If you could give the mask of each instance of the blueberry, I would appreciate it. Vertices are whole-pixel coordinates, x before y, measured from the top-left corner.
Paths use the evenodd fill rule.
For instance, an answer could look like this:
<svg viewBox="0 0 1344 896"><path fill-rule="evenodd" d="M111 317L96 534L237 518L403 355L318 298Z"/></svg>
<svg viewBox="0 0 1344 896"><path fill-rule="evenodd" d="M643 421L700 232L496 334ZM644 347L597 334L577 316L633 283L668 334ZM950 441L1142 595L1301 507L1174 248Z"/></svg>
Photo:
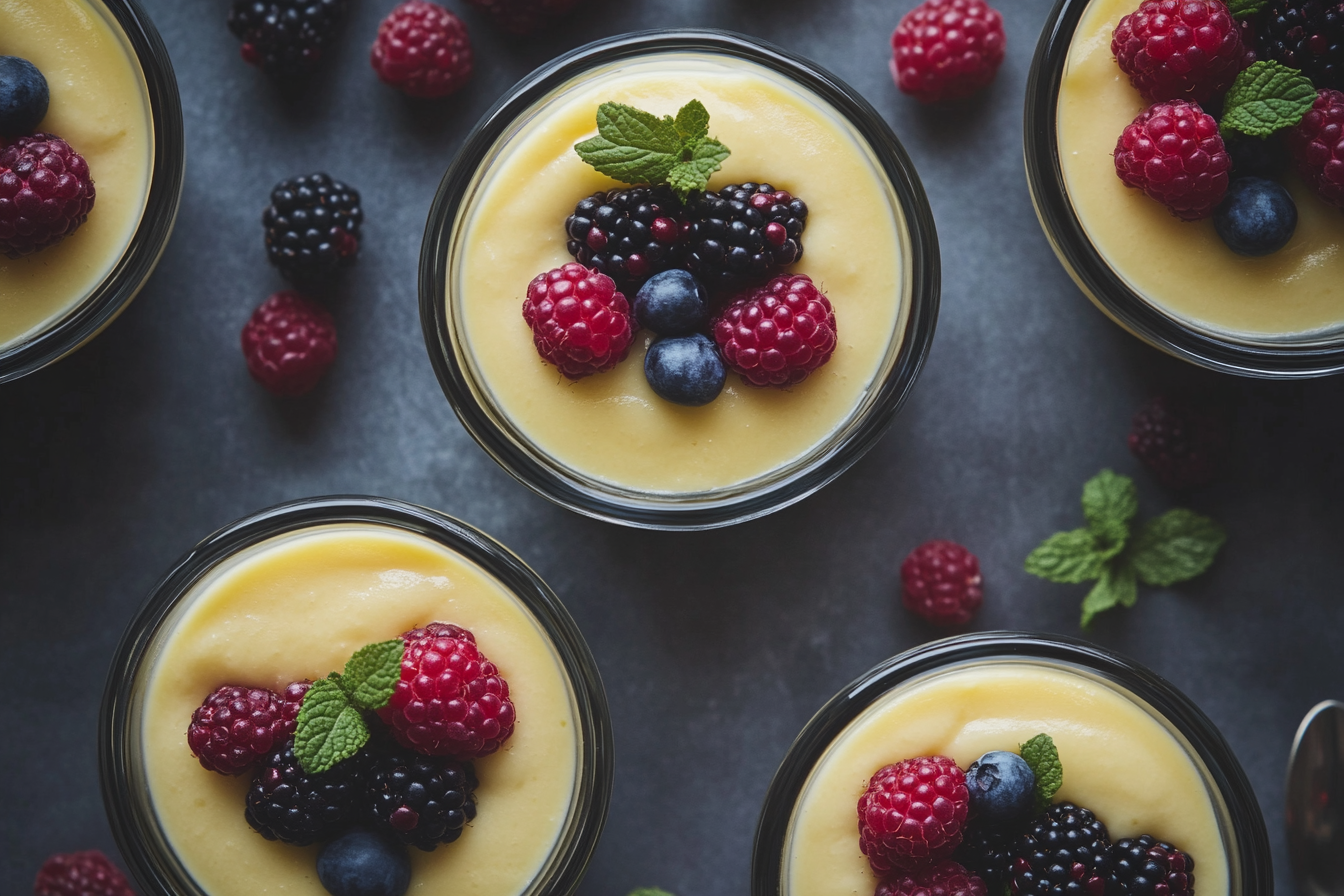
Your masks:
<svg viewBox="0 0 1344 896"><path fill-rule="evenodd" d="M1245 256L1264 256L1279 250L1289 242L1296 227L1298 216L1296 206L1286 189L1277 182L1257 177L1245 177L1232 181L1223 202L1214 213L1214 226L1222 240L1236 253Z"/></svg>
<svg viewBox="0 0 1344 896"><path fill-rule="evenodd" d="M404 847L370 831L357 829L347 832L324 846L317 858L317 873L322 884L332 896L403 896L409 887L411 872L410 862Z"/></svg>
<svg viewBox="0 0 1344 896"><path fill-rule="evenodd" d="M700 406L713 401L722 390L726 377L726 370L715 343L704 335L699 333L684 337L666 337L653 342L645 357L645 375L652 389L661 397L674 403L691 406Z"/></svg>
<svg viewBox="0 0 1344 896"><path fill-rule="evenodd" d="M18 57L0 56L0 136L17 137L33 133L46 114L49 103L49 91L47 82L42 74L31 62Z"/></svg>
<svg viewBox="0 0 1344 896"><path fill-rule="evenodd" d="M971 810L980 818L992 824L1006 823L1026 816L1032 811L1034 800L1035 774L1018 754L1004 751L993 751L983 755L970 766L966 774Z"/></svg>
<svg viewBox="0 0 1344 896"><path fill-rule="evenodd" d="M704 288L689 272L679 269L670 269L654 275L640 287L634 298L633 309L640 325L661 336L687 336L702 328L707 321L709 306L707 293Z"/></svg>

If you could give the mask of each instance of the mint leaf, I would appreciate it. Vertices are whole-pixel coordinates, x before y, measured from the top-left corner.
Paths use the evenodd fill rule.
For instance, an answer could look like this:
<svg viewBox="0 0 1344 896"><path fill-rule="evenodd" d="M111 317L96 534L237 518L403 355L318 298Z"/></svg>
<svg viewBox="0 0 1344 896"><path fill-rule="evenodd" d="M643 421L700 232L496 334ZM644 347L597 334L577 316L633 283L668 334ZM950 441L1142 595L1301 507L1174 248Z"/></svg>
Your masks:
<svg viewBox="0 0 1344 896"><path fill-rule="evenodd" d="M1082 603L1080 626L1086 630L1096 615L1117 605L1132 607L1137 599L1137 584L1134 566L1124 558L1119 558L1108 563L1096 585L1092 588Z"/></svg>
<svg viewBox="0 0 1344 896"><path fill-rule="evenodd" d="M1234 18L1239 19L1255 14L1263 10L1268 4L1268 0L1228 0L1228 6Z"/></svg>
<svg viewBox="0 0 1344 896"><path fill-rule="evenodd" d="M1057 750L1050 735L1041 733L1021 745L1019 751L1020 755L1035 774L1035 811L1039 812L1049 807L1054 796L1062 785L1063 778L1062 765Z"/></svg>
<svg viewBox="0 0 1344 896"><path fill-rule="evenodd" d="M1114 473L1109 469L1104 469L1084 484L1081 502L1085 516L1091 527L1115 521L1127 525L1138 512L1137 491L1132 478Z"/></svg>
<svg viewBox="0 0 1344 896"><path fill-rule="evenodd" d="M401 638L365 646L355 653L345 665L341 683L351 702L358 709L373 710L386 705L400 676L400 666L405 647Z"/></svg>
<svg viewBox="0 0 1344 896"><path fill-rule="evenodd" d="M710 176L721 167L721 163L730 155L729 150L715 139L703 139L695 145L691 160L679 163L672 169L668 176L669 185L682 201L686 200L690 192L704 190L708 183Z"/></svg>
<svg viewBox="0 0 1344 896"><path fill-rule="evenodd" d="M1276 131L1297 125L1314 103L1317 93L1310 80L1299 71L1272 60L1263 60L1254 63L1238 74L1225 96L1223 113L1220 126L1224 130L1235 130L1251 136L1264 137Z"/></svg>
<svg viewBox="0 0 1344 896"><path fill-rule="evenodd" d="M326 771L339 762L354 755L368 740L369 732L359 711L351 704L339 677L333 673L329 678L315 682L305 695L296 722L294 753L305 773L314 774Z"/></svg>
<svg viewBox="0 0 1344 896"><path fill-rule="evenodd" d="M1095 535L1088 529L1078 529L1054 534L1030 553L1023 566L1026 572L1058 583L1079 583L1101 576L1106 556L1100 553Z"/></svg>
<svg viewBox="0 0 1344 896"><path fill-rule="evenodd" d="M679 110L674 123L675 128L683 145L695 141L701 140L708 136L709 113L699 100L693 99Z"/></svg>
<svg viewBox="0 0 1344 896"><path fill-rule="evenodd" d="M1149 585L1166 586L1195 577L1208 569L1226 539L1225 531L1213 520L1182 508L1177 508L1150 520L1139 530L1132 547L1133 566L1140 579Z"/></svg>
<svg viewBox="0 0 1344 896"><path fill-rule="evenodd" d="M600 172L625 183L661 183L681 157L682 141L670 117L659 118L647 112L621 104L608 102L600 105L596 116L599 135L575 145L575 150L584 161Z"/></svg>

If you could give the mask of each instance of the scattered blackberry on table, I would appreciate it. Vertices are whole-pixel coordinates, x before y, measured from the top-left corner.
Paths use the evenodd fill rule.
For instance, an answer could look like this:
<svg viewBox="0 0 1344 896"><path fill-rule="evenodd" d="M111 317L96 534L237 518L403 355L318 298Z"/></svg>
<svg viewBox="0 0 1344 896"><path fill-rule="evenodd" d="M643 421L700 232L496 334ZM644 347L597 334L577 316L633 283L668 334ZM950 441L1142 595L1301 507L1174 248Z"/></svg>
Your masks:
<svg viewBox="0 0 1344 896"><path fill-rule="evenodd" d="M380 79L410 96L421 98L445 97L459 89L471 78L473 55L465 24L449 10L425 0L407 0L397 6L383 19L371 50L371 65Z"/></svg>
<svg viewBox="0 0 1344 896"><path fill-rule="evenodd" d="M1123 17L1114 31L1111 48L1119 66L1128 76L1131 83L1148 102L1181 99L1203 103L1226 91L1240 71L1254 60L1254 54L1243 45L1241 31L1226 4L1220 0L1183 0L1179 4L1166 0L1143 0L1135 11Z"/></svg>
<svg viewBox="0 0 1344 896"><path fill-rule="evenodd" d="M713 333L726 365L750 385L783 387L799 384L815 370L829 361L837 343L836 319L831 304L805 274L778 276L763 286L750 290L731 302L714 321Z"/></svg>
<svg viewBox="0 0 1344 896"><path fill-rule="evenodd" d="M72 853L51 855L43 864L37 875L33 890L35 896L135 896L134 891L123 872L104 854L96 849Z"/></svg>
<svg viewBox="0 0 1344 896"><path fill-rule="evenodd" d="M48 109L50 96L47 81L39 69L28 60L18 57L0 55L0 139L11 138L32 133L42 121Z"/></svg>
<svg viewBox="0 0 1344 896"><path fill-rule="evenodd" d="M1298 124L1286 132L1285 140L1292 160L1298 172L1319 197L1331 205L1344 208L1344 92L1332 89L1320 89L1312 107ZM0 185L0 197L4 188Z"/></svg>
<svg viewBox="0 0 1344 896"><path fill-rule="evenodd" d="M952 759L942 756L912 758L884 767L873 775L858 804L860 848L879 877L949 857L961 842L969 808L969 797L964 774Z"/></svg>
<svg viewBox="0 0 1344 896"><path fill-rule="evenodd" d="M321 305L295 292L286 291L272 295L256 309L242 330L241 344L250 374L272 394L289 397L301 396L312 390L335 359L337 350L336 331L332 317Z"/></svg>
<svg viewBox="0 0 1344 896"><path fill-rule="evenodd" d="M286 179L277 184L271 192L271 202L262 215L268 258L289 280L300 284L327 280L340 269L353 264L359 250L359 232L363 218L359 192L323 173Z"/></svg>
<svg viewBox="0 0 1344 896"><path fill-rule="evenodd" d="M274 745L293 737L297 712L288 719L280 697L268 689L224 685L212 692L194 712L187 733L187 744L205 769L227 775L236 775L248 770L272 752Z"/></svg>
<svg viewBox="0 0 1344 896"><path fill-rule="evenodd" d="M685 217L688 224L682 235L684 257L680 264L694 274L712 291L721 291L762 282L800 259L803 253L801 237L809 209L804 201L768 184L744 183L726 186L716 193L710 192L693 195L686 204Z"/></svg>
<svg viewBox="0 0 1344 896"><path fill-rule="evenodd" d="M1220 135L1217 121L1197 104L1176 100L1152 105L1123 130L1114 151L1115 169L1121 180L1167 206L1174 216L1188 221L1206 218L1212 215L1226 193L1231 162Z"/></svg>
<svg viewBox="0 0 1344 896"><path fill-rule="evenodd" d="M926 0L903 17L891 36L892 56L889 64L892 75L899 89L924 103L964 98L991 83L1005 55L1006 38L1000 13L982 0Z"/></svg>
<svg viewBox="0 0 1344 896"><path fill-rule="evenodd" d="M1195 890L1194 860L1182 851L1149 835L1123 839L1113 845L1111 855L1113 867L1107 883L1106 896L1191 896Z"/></svg>
<svg viewBox="0 0 1344 896"><path fill-rule="evenodd" d="M656 394L668 401L687 406L701 406L712 402L721 392L726 380L726 368L714 342L703 334L695 333L688 336L660 338L651 344L645 357L644 368L647 382Z"/></svg>
<svg viewBox="0 0 1344 896"><path fill-rule="evenodd" d="M1014 896L1103 896L1112 866L1110 851L1111 845L1105 825L1089 810L1066 802L1052 806L1028 824L1013 850L1013 864L1010 883Z"/></svg>
<svg viewBox="0 0 1344 896"><path fill-rule="evenodd" d="M1270 4L1254 18L1258 58L1276 60L1288 66L1302 70L1317 88L1344 89L1344 3L1339 0L1271 0Z"/></svg>
<svg viewBox="0 0 1344 896"><path fill-rule="evenodd" d="M674 266L676 245L680 237L680 227L677 220L683 210L681 204L668 187L637 186L596 193L578 203L573 214L566 218L567 250L579 263L610 276L618 288L636 287L654 274Z"/></svg>
<svg viewBox="0 0 1344 896"><path fill-rule="evenodd" d="M473 793L477 783L471 766L448 758L433 757L396 745L371 750L370 767L367 777L367 796L370 822L402 843L426 851L457 840L466 824L476 816L476 806Z"/></svg>
<svg viewBox="0 0 1344 896"><path fill-rule="evenodd" d="M365 794L366 753L361 753L340 762L324 772L311 775L304 772L294 754L292 739L273 751L255 773L246 797L245 817L250 826L268 840L279 840L299 847L330 839L353 825L357 821L360 806Z"/></svg>
<svg viewBox="0 0 1344 896"><path fill-rule="evenodd" d="M1226 245L1239 255L1255 257L1271 254L1284 247L1292 238L1298 219L1297 207L1287 189L1276 181L1259 177L1244 177L1233 180L1224 199L1213 216L1215 230Z"/></svg>
<svg viewBox="0 0 1344 896"><path fill-rule="evenodd" d="M467 0L470 4L485 12L497 26L509 33L522 36L533 33L544 25L551 23L570 11L579 0Z"/></svg>
<svg viewBox="0 0 1344 896"><path fill-rule="evenodd" d="M317 872L319 881L331 896L402 896L410 886L411 866L405 847L385 836L364 829L354 829L325 844L317 856Z"/></svg>
<svg viewBox="0 0 1344 896"><path fill-rule="evenodd" d="M290 77L305 74L314 68L336 36L346 16L349 0L234 0L228 16L228 26L231 32L243 42L240 51L244 60L273 76Z"/></svg>
<svg viewBox="0 0 1344 896"><path fill-rule="evenodd" d="M1036 778L1031 768L1020 755L1006 751L990 751L973 762L965 772L972 816L983 825L1001 825L1025 819L1030 814L1034 804Z"/></svg>
<svg viewBox="0 0 1344 896"><path fill-rule="evenodd" d="M902 602L907 609L930 622L942 625L961 625L970 621L981 606L983 595L983 581L977 557L959 543L943 540L931 540L917 547L906 557L901 566Z"/></svg>
<svg viewBox="0 0 1344 896"><path fill-rule="evenodd" d="M962 843L953 854L953 859L984 881L993 896L1002 896L1008 883L1013 863L1012 848L1022 833L1022 825L991 825L972 820L968 823Z"/></svg>
<svg viewBox="0 0 1344 896"><path fill-rule="evenodd" d="M985 881L955 861L948 860L931 865L898 873L880 882L874 896L988 896L989 892Z"/></svg>
<svg viewBox="0 0 1344 896"><path fill-rule="evenodd" d="M1157 396L1144 405L1134 416L1128 443L1131 453L1151 469L1165 487L1176 489L1192 488L1206 484L1216 477L1224 464L1230 441L1229 422L1218 412L1198 409L1185 402L1163 396Z"/></svg>
<svg viewBox="0 0 1344 896"><path fill-rule="evenodd" d="M51 134L37 134L20 138L0 149L0 251L12 258L28 255L60 242L83 224L95 202L96 192L87 161L63 140Z"/></svg>

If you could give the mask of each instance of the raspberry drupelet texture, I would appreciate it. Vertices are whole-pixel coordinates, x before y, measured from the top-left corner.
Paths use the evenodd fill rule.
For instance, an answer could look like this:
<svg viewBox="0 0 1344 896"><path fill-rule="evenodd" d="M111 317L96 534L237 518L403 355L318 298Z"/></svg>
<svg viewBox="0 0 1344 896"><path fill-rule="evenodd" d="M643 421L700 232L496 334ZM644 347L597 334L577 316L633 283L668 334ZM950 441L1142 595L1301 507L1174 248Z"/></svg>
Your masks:
<svg viewBox="0 0 1344 896"><path fill-rule="evenodd" d="M389 833L402 843L427 851L459 839L466 823L476 816L476 808L473 792L477 783L471 765L442 757L432 757L395 745L387 745L372 752L367 789L369 820L374 826Z"/></svg>
<svg viewBox="0 0 1344 896"><path fill-rule="evenodd" d="M763 282L803 256L802 236L809 209L803 200L769 184L748 183L727 185L716 193L702 193L690 198L686 206L681 265L690 271L712 291L730 290Z"/></svg>
<svg viewBox="0 0 1344 896"><path fill-rule="evenodd" d="M926 0L903 17L891 37L893 55L889 67L900 90L924 102L960 99L970 95L991 83L1005 55L1005 34L1000 13L982 0Z"/></svg>
<svg viewBox="0 0 1344 896"><path fill-rule="evenodd" d="M1202 410L1187 403L1164 396L1156 396L1135 413L1127 442L1131 452L1154 472L1165 487L1176 489L1192 488L1207 484L1216 477L1224 465L1230 442L1230 424L1222 414L1214 410Z"/></svg>
<svg viewBox="0 0 1344 896"><path fill-rule="evenodd" d="M66 854L52 855L44 862L35 880L33 891L36 896L135 896L134 891L122 871L101 851L91 850Z"/></svg>
<svg viewBox="0 0 1344 896"><path fill-rule="evenodd" d="M577 263L569 263L538 276L529 284L522 310L524 320L532 330L535 348L544 360L557 366L563 375L572 380L611 369L628 355L637 327L633 313L625 296L608 276Z"/></svg>
<svg viewBox="0 0 1344 896"><path fill-rule="evenodd" d="M1162 842L1148 834L1135 838L1127 838L1114 843L1111 853L1113 867L1107 885L1106 896L1193 896L1195 882L1194 861L1190 856L1168 843Z"/></svg>
<svg viewBox="0 0 1344 896"><path fill-rule="evenodd" d="M759 386L791 386L802 382L811 373L829 360L837 344L836 320L830 302L805 274L780 276L732 301L713 322L714 338L727 365L749 384Z"/></svg>
<svg viewBox="0 0 1344 896"><path fill-rule="evenodd" d="M1177 100L1152 105L1123 130L1114 151L1114 162L1117 174L1126 185L1141 190L1150 197L1166 205L1176 217L1189 221L1210 217L1226 194L1231 163L1214 118L1203 111L1198 104Z"/></svg>
<svg viewBox="0 0 1344 896"><path fill-rule="evenodd" d="M371 50L371 65L382 81L413 97L436 98L454 93L468 81L473 69L473 54L465 24L449 10L425 0L407 0L396 7L383 19Z"/></svg>
<svg viewBox="0 0 1344 896"><path fill-rule="evenodd" d="M959 625L968 623L981 606L983 594L983 582L977 557L962 546L947 540L931 540L915 548L902 563L901 570L903 604L909 610L934 624Z"/></svg>
<svg viewBox="0 0 1344 896"><path fill-rule="evenodd" d="M287 718L286 705L278 695L267 689L224 685L212 692L194 712L187 733L188 746L204 768L226 775L236 775L248 770L271 753L274 746L293 737L297 712Z"/></svg>
<svg viewBox="0 0 1344 896"><path fill-rule="evenodd" d="M1143 0L1136 11L1123 17L1114 31L1111 48L1121 69L1148 102L1181 99L1204 102L1226 91L1242 68L1254 61L1254 53L1243 45L1240 28L1223 0Z"/></svg>
<svg viewBox="0 0 1344 896"><path fill-rule="evenodd" d="M359 232L363 219L360 195L356 190L324 173L287 179L277 184L270 193L271 204L264 210L262 220L264 226L268 260L294 283L324 282L341 269L354 263L359 250Z"/></svg>
<svg viewBox="0 0 1344 896"><path fill-rule="evenodd" d="M1053 806L1029 823L1014 848L1010 886L1014 896L1104 896L1107 881L1111 872L1111 846L1105 826L1088 810L1069 803L1061 803Z"/></svg>
<svg viewBox="0 0 1344 896"><path fill-rule="evenodd" d="M1344 89L1344 3L1339 0L1271 0L1267 7L1253 18L1258 58L1276 60L1288 66L1302 70L1317 88Z"/></svg>
<svg viewBox="0 0 1344 896"><path fill-rule="evenodd" d="M1332 89L1320 89L1312 106L1298 125L1287 131L1285 139L1293 162L1300 175L1325 202L1344 209L1344 92ZM0 179L0 196L3 196L3 179ZM0 222L4 212L0 211Z"/></svg>
<svg viewBox="0 0 1344 896"><path fill-rule="evenodd" d="M988 896L987 883L955 861L947 860L938 863L899 872L879 883L875 896Z"/></svg>
<svg viewBox="0 0 1344 896"><path fill-rule="evenodd" d="M363 752L338 763L326 771L310 775L304 772L293 752L293 739L272 751L255 773L246 797L245 817L250 826L268 840L277 840L299 846L330 839L356 823L364 796L368 755Z"/></svg>
<svg viewBox="0 0 1344 896"><path fill-rule="evenodd" d="M400 675L388 704L378 712L400 744L423 754L469 760L495 753L511 735L515 725L515 712L507 683L494 664L479 651L472 632L452 624L432 623L421 629L412 630L401 636L406 644Z"/></svg>
<svg viewBox="0 0 1344 896"><path fill-rule="evenodd" d="M242 330L241 344L250 374L272 394L289 397L301 396L312 390L335 359L337 350L336 329L331 315L318 303L292 291L284 291L272 295L256 309Z"/></svg>
<svg viewBox="0 0 1344 896"><path fill-rule="evenodd" d="M239 51L246 62L262 69L270 76L290 77L310 72L321 59L326 48L335 38L346 16L349 0L234 0L228 16L228 26L231 32L243 42Z"/></svg>
<svg viewBox="0 0 1344 896"><path fill-rule="evenodd" d="M895 871L912 868L949 857L961 842L970 803L964 774L952 759L942 756L911 758L883 768L874 774L858 803L860 849L876 873L884 877Z"/></svg>
<svg viewBox="0 0 1344 896"><path fill-rule="evenodd" d="M498 27L509 33L522 36L534 33L544 25L556 20L568 12L577 4L578 0L467 0L470 4L484 11Z"/></svg>
<svg viewBox="0 0 1344 896"><path fill-rule="evenodd" d="M12 258L24 256L58 243L84 223L95 202L95 189L87 162L63 140L51 134L36 134L18 138L7 146L0 139L0 251Z"/></svg>
<svg viewBox="0 0 1344 896"><path fill-rule="evenodd" d="M675 265L677 246L682 236L678 220L682 213L682 204L667 186L639 186L596 193L580 201L565 222L568 252L581 264L601 272L612 278L618 288L631 293L650 277Z"/></svg>

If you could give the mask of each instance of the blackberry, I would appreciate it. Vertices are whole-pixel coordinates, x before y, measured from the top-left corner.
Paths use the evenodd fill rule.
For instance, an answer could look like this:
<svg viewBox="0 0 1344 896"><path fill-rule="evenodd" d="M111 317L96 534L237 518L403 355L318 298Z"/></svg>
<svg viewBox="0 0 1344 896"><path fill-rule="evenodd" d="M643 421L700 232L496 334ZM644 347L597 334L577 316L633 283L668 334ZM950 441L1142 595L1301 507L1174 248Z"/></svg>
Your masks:
<svg viewBox="0 0 1344 896"><path fill-rule="evenodd" d="M293 753L293 740L271 753L255 773L246 797L245 817L251 827L268 840L280 840L300 847L337 836L355 822L360 799L365 791L365 776L368 759L366 753L360 753L319 774L309 775L304 772Z"/></svg>
<svg viewBox="0 0 1344 896"><path fill-rule="evenodd" d="M711 289L719 290L763 282L783 268L797 261L803 254L801 235L806 223L807 207L803 201L784 191L777 191L768 184L745 183L726 186L717 193L701 193L687 203L686 214L689 224L683 235L686 253L683 265Z"/></svg>
<svg viewBox="0 0 1344 896"><path fill-rule="evenodd" d="M373 754L367 781L367 817L376 826L387 831L402 843L430 852L442 843L451 843L461 835L464 825L476 816L476 807L473 792L477 784L472 765L443 757L432 757L394 745L387 745Z"/></svg>
<svg viewBox="0 0 1344 896"><path fill-rule="evenodd" d="M1110 843L1105 825L1090 811L1067 802L1052 806L1029 823L1014 845L1010 884L1014 896L1103 896L1111 870Z"/></svg>
<svg viewBox="0 0 1344 896"><path fill-rule="evenodd" d="M231 32L243 42L240 52L244 60L273 76L295 76L311 71L321 59L325 47L332 42L346 15L349 0L234 0L228 16L228 26Z"/></svg>
<svg viewBox="0 0 1344 896"><path fill-rule="evenodd" d="M1301 69L1317 88L1344 89L1344 3L1339 0L1274 0L1256 18L1257 59L1275 59L1288 66Z"/></svg>
<svg viewBox="0 0 1344 896"><path fill-rule="evenodd" d="M1001 896L1008 882L1013 862L1012 848L1022 833L1021 826L994 826L972 821L966 830L962 843L953 854L953 858L969 871L984 880L991 894Z"/></svg>
<svg viewBox="0 0 1344 896"><path fill-rule="evenodd" d="M610 276L619 288L636 287L654 274L675 266L675 247L681 234L677 218L682 210L681 204L668 187L637 186L596 193L578 203L573 214L566 218L567 250L579 263Z"/></svg>
<svg viewBox="0 0 1344 896"><path fill-rule="evenodd" d="M276 185L271 193L271 204L265 210L262 217L268 258L290 280L299 284L327 279L340 268L352 264L359 250L359 231L363 218L359 192L323 173L287 179Z"/></svg>
<svg viewBox="0 0 1344 896"><path fill-rule="evenodd" d="M1164 486L1174 489L1186 489L1204 485L1216 478L1225 465L1230 443L1230 422L1215 408L1201 408L1183 401L1163 396L1156 396L1136 412L1127 442L1131 453L1152 469Z"/></svg>
<svg viewBox="0 0 1344 896"><path fill-rule="evenodd" d="M1194 892L1194 859L1175 847L1146 834L1136 838L1126 838L1113 845L1111 853L1113 868L1107 884L1106 896L1188 896Z"/></svg>

